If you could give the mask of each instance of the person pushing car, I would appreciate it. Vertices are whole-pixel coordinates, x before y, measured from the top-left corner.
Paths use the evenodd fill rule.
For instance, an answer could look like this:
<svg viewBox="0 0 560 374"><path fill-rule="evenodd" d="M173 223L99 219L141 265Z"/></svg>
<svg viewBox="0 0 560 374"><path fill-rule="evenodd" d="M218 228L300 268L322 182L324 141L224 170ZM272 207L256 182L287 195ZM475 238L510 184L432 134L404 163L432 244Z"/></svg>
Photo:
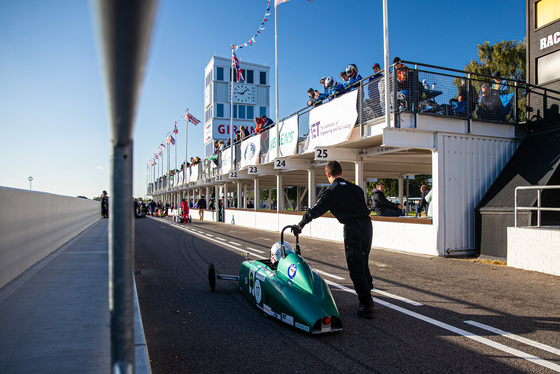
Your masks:
<svg viewBox="0 0 560 374"><path fill-rule="evenodd" d="M305 225L330 210L337 220L344 225L344 247L348 268L354 287L359 299L358 315L370 319L374 318L374 305L370 290L373 289L373 282L368 263L372 240L372 225L362 188L342 178L342 167L338 161L329 161L325 168L325 172L331 186L323 193L316 204L305 213L301 221L293 227L294 234L299 234Z"/></svg>

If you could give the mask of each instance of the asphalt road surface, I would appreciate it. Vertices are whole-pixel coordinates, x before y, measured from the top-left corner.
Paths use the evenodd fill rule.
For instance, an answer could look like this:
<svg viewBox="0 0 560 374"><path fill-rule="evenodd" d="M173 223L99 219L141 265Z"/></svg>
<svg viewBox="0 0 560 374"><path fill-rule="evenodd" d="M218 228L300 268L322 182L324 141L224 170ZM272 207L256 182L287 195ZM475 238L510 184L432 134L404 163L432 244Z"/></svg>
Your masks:
<svg viewBox="0 0 560 374"><path fill-rule="evenodd" d="M358 303L346 266L342 243L301 237L300 242L303 257L328 281L343 322L344 331L322 335L310 335L266 316L243 296L235 281L218 280L215 293L210 292L207 273L208 263L213 261L219 273L237 275L243 252L250 252L250 258L267 257L271 246L280 239L279 233L197 220L190 224L176 224L165 218L136 219L135 276L142 316L153 373L499 373L560 373L560 277L520 270L482 262L412 255L372 249L370 264L375 288L372 293L376 306L376 318L370 321L356 315ZM295 244L294 237L289 233L287 241Z"/></svg>

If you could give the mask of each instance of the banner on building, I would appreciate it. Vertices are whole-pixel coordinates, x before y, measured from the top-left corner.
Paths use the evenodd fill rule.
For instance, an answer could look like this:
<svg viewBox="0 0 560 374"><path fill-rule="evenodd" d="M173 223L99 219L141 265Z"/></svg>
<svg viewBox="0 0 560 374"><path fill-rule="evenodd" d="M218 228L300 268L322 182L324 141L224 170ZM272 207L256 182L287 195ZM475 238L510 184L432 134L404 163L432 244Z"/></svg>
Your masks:
<svg viewBox="0 0 560 374"><path fill-rule="evenodd" d="M304 149L306 153L311 152L317 147L322 147L329 146L345 142L349 137L358 117L357 106L358 90L354 90L338 98L311 110L309 118L309 132Z"/></svg>
<svg viewBox="0 0 560 374"><path fill-rule="evenodd" d="M297 150L297 145L299 133L298 128L298 116L295 115L280 123L279 131L279 142L277 141L276 134L276 128L274 127L269 130L269 146L267 156L267 163L273 160L277 157L283 157L295 155ZM280 148L279 155L277 155L277 148L278 142Z"/></svg>
<svg viewBox="0 0 560 374"><path fill-rule="evenodd" d="M259 164L260 146L261 136L259 134L242 141L241 146L241 168L244 168L248 166L253 166Z"/></svg>

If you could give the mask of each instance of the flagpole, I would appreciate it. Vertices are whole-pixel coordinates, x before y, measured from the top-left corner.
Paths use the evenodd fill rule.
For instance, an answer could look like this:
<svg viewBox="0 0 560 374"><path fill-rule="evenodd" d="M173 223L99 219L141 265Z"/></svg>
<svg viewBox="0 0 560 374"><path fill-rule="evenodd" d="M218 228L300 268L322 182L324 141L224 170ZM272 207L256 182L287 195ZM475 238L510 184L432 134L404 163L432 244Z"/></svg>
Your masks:
<svg viewBox="0 0 560 374"><path fill-rule="evenodd" d="M230 134L230 152L231 156L230 163L230 170L235 170L234 167L234 155L233 132L233 96L234 74L233 59L234 49L232 44L232 53L231 76L230 99L230 130L229 128Z"/></svg>
<svg viewBox="0 0 560 374"><path fill-rule="evenodd" d="M275 97L275 103L276 109L275 107L276 137L276 158L280 157L279 148L279 87L278 64L278 47L277 24L278 26L277 17L277 6L275 1L275 10L274 14L275 20L275 87L276 92Z"/></svg>
<svg viewBox="0 0 560 374"><path fill-rule="evenodd" d="M188 108L187 108L185 116L186 126L186 131L185 129L186 136L185 134L186 139L185 146L185 169L188 162L188 152L187 148L188 142L188 125L189 121L188 116Z"/></svg>
<svg viewBox="0 0 560 374"><path fill-rule="evenodd" d="M389 128L391 119L390 116L390 102L389 81L390 77L389 68L389 48L388 25L388 11L387 0L383 0L383 23L384 45L384 75L385 105L385 115L386 127Z"/></svg>

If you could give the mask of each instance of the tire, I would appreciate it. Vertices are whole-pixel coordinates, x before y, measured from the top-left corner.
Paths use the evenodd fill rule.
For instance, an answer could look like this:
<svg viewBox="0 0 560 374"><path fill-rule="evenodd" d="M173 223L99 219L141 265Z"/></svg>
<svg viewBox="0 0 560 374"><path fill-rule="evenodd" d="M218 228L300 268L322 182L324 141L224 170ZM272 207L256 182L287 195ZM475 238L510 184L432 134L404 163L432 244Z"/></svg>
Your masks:
<svg viewBox="0 0 560 374"><path fill-rule="evenodd" d="M215 291L216 279L215 272L215 268L213 263L209 263L208 270L208 278L211 291L213 292Z"/></svg>

